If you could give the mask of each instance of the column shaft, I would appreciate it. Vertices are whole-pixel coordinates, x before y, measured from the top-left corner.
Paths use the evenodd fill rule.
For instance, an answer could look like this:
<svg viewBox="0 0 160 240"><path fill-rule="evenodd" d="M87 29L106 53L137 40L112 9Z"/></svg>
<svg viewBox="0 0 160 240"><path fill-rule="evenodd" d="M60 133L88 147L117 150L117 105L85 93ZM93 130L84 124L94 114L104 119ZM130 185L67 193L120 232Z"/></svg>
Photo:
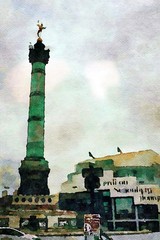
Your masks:
<svg viewBox="0 0 160 240"><path fill-rule="evenodd" d="M28 134L27 143L26 154L26 158L44 158L44 126L45 106L45 64L40 62L33 63L32 68L31 86L30 95L29 115L28 122Z"/></svg>

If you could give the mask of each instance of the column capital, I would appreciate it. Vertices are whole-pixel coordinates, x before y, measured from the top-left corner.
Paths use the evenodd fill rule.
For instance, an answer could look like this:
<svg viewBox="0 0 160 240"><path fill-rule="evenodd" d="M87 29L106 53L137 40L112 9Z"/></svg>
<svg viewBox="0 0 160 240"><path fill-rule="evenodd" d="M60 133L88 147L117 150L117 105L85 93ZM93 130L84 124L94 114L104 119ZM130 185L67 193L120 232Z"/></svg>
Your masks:
<svg viewBox="0 0 160 240"><path fill-rule="evenodd" d="M38 41L38 39L36 44L34 44L34 47L29 49L29 62L33 64L33 63L37 62L41 62L45 64L47 64L49 60L49 56L50 58L49 54L50 50L48 49L49 50L45 50L45 45L41 42L43 41Z"/></svg>

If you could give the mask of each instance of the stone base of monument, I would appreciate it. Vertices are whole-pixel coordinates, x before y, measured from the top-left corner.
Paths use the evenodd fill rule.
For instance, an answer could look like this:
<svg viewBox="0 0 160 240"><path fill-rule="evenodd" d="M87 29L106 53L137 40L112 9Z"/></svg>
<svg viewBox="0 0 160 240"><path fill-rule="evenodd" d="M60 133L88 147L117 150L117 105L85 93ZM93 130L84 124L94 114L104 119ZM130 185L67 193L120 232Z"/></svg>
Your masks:
<svg viewBox="0 0 160 240"><path fill-rule="evenodd" d="M44 158L40 159L33 158L29 159L26 159L22 161L21 160L21 165L19 169L19 172L21 177L21 181L20 186L18 190L18 195L49 195L50 193L48 186L48 177L50 170L48 166L48 160L47 162Z"/></svg>
<svg viewBox="0 0 160 240"><path fill-rule="evenodd" d="M14 195L13 198L12 205L17 205L26 206L24 205L40 206L38 207L42 206L44 210L44 205L47 209L47 206L54 206L55 204L55 195L33 195L35 196L31 195Z"/></svg>
<svg viewBox="0 0 160 240"><path fill-rule="evenodd" d="M25 232L32 231L38 231L35 233L41 232L42 234L50 229L53 229L59 232L62 229L76 229L76 213L72 211L58 210L58 194L52 195L18 195L15 190L9 205L4 207L4 211L1 211L0 218L0 226L7 226L13 228L20 229ZM7 196L2 199L6 202L5 198L9 197Z"/></svg>

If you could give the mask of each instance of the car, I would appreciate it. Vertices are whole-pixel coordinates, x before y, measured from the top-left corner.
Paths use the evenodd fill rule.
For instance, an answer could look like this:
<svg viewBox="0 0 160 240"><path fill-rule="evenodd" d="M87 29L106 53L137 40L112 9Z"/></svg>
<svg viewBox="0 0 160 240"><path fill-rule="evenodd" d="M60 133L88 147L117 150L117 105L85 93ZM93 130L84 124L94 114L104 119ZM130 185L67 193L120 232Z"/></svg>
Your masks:
<svg viewBox="0 0 160 240"><path fill-rule="evenodd" d="M6 239L11 240L9 239L17 240L21 239L28 240L40 240L40 238L34 235L29 234L25 234L25 233L13 228L7 227L0 227L0 239L3 240L1 239Z"/></svg>

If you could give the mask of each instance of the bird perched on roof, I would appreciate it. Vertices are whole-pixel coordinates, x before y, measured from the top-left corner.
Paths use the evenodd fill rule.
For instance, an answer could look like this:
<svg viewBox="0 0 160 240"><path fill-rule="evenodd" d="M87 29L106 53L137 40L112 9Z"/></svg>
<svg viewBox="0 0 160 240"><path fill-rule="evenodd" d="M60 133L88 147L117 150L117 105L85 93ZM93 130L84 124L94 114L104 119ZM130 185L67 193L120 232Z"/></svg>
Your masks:
<svg viewBox="0 0 160 240"><path fill-rule="evenodd" d="M117 148L117 152L121 153L119 154L124 153L122 151L118 146Z"/></svg>
<svg viewBox="0 0 160 240"><path fill-rule="evenodd" d="M93 153L89 152L89 156L93 158L94 159L96 158L91 154Z"/></svg>

